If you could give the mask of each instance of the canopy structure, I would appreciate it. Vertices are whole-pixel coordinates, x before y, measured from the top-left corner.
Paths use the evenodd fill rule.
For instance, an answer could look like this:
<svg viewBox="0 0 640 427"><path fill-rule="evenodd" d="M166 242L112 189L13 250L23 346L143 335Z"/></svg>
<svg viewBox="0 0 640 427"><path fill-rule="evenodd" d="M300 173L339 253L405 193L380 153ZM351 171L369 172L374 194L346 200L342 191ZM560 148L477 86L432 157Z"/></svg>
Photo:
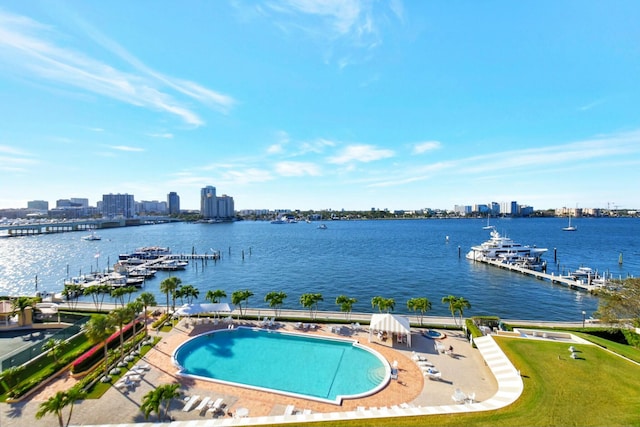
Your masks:
<svg viewBox="0 0 640 427"><path fill-rule="evenodd" d="M176 314L183 316L187 316L198 315L204 313L215 313L226 312L230 313L231 311L230 307L228 303L196 303L192 304L185 304L176 310Z"/></svg>
<svg viewBox="0 0 640 427"><path fill-rule="evenodd" d="M411 347L411 336L410 323L408 317L399 316L388 313L382 314L373 314L370 322L369 335L369 341L371 341L373 330L383 331L392 334L406 334L407 338L407 346Z"/></svg>

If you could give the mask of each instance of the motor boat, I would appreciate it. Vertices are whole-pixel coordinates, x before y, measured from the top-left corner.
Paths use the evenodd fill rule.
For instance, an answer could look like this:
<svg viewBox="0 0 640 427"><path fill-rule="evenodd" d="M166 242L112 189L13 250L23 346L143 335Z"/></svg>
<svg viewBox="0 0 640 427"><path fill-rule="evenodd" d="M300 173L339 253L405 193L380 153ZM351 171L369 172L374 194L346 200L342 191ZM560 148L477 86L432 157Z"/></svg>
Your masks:
<svg viewBox="0 0 640 427"><path fill-rule="evenodd" d="M529 261L538 260L548 249L529 246L514 242L511 238L501 235L493 226L490 235L490 239L479 245L473 246L466 256L467 259L476 260L489 260L505 262L510 262L517 259L525 259Z"/></svg>

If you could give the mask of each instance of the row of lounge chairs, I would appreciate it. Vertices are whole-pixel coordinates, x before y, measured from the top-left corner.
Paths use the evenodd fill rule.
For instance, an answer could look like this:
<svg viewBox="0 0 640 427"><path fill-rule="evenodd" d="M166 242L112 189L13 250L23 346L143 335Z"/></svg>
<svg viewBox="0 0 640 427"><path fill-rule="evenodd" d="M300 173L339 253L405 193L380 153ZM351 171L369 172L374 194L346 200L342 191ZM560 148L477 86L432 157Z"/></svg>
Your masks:
<svg viewBox="0 0 640 427"><path fill-rule="evenodd" d="M426 357L415 352L412 353L412 358L421 370L424 376L432 380L442 380L442 373L437 369L436 369L432 363L428 361Z"/></svg>
<svg viewBox="0 0 640 427"><path fill-rule="evenodd" d="M210 413L213 415L223 411L223 407L226 406L223 398L219 398L214 401L208 396L201 399L199 395L193 395L187 399L185 404L182 410L184 412L189 412L195 405L195 409L200 415L204 415Z"/></svg>
<svg viewBox="0 0 640 427"><path fill-rule="evenodd" d="M312 413L313 412L309 409L305 409L301 411L297 411L295 407L295 405L289 404L285 409L284 415L308 415Z"/></svg>
<svg viewBox="0 0 640 427"><path fill-rule="evenodd" d="M144 375L150 368L149 364L143 364L141 365L136 365L127 372L119 381L114 384L114 387L118 389L123 392L133 389L140 383Z"/></svg>

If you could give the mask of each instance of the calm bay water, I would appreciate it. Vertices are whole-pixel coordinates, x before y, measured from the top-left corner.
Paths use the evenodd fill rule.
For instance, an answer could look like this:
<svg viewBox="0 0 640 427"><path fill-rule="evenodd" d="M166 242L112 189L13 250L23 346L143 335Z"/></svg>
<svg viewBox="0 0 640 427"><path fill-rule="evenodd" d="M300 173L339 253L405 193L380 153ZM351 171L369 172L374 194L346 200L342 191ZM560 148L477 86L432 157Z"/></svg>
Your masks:
<svg viewBox="0 0 640 427"><path fill-rule="evenodd" d="M185 271L160 272L146 283L143 290L154 293L160 305L167 299L158 289L163 278L174 275L199 289L202 303L207 290L224 289L228 296L237 289L249 289L255 294L249 301L250 307L268 307L263 298L269 291L283 291L288 295L283 308L300 309L299 296L306 292L321 293L325 300L318 305L320 310L339 310L334 299L341 294L358 299L353 311L372 311L371 298L378 295L396 300L395 313L407 313L406 300L415 297L428 297L434 306L428 315L450 315L440 298L450 294L467 298L472 306L464 315L488 314L513 319L580 321L584 309L590 316L598 307L598 298L586 293L467 260L463 258L471 246L489 239L485 220L455 220L328 221L326 230L317 229L318 223L305 223L274 225L267 222L241 222L229 224L195 224L179 223L100 230L101 241L83 241L81 232L0 239L0 295L33 295L36 291L61 292L65 278L98 269L102 270L116 262L119 254L129 252L141 246L167 246L175 253L203 253L218 250L222 252L222 260L215 262L192 261ZM519 243L547 247L548 273L561 274L584 265L620 277L640 275L640 220L628 218L575 219L578 232L562 232L567 220L552 218L530 219L492 219L492 225ZM622 252L623 264L618 263Z"/></svg>

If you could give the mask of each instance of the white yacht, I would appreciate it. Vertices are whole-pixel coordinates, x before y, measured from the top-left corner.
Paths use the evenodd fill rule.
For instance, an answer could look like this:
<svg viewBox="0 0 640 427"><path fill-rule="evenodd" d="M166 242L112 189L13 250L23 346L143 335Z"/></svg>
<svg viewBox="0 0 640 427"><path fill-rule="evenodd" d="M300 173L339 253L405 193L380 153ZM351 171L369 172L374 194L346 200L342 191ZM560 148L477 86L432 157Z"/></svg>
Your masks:
<svg viewBox="0 0 640 427"><path fill-rule="evenodd" d="M526 260L530 261L539 259L548 249L521 245L515 242L510 238L503 236L493 226L490 234L491 238L480 245L472 246L465 258L473 260L493 260L497 261L510 262L509 260L518 259Z"/></svg>

